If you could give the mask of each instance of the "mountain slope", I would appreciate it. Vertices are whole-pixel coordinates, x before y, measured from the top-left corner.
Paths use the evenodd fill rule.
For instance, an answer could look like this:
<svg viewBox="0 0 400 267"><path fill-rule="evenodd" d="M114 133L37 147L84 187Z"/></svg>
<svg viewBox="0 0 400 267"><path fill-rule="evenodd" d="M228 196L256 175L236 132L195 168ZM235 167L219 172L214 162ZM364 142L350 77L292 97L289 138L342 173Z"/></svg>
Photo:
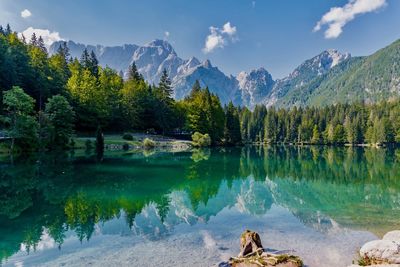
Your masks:
<svg viewBox="0 0 400 267"><path fill-rule="evenodd" d="M289 93L293 91L306 85L314 79L329 72L331 69L345 60L351 57L349 53L343 54L335 50L327 50L316 56L306 61L299 66L287 77L281 80L277 80L274 87L271 92L266 98L264 102L267 106L271 106L276 104L280 99L285 97Z"/></svg>
<svg viewBox="0 0 400 267"><path fill-rule="evenodd" d="M235 77L226 75L208 60L201 62L195 57L184 59L180 58L168 42L161 40L155 40L142 46L132 44L128 45L109 47L78 44L71 41L66 42L72 57L80 57L85 48L90 51L94 51L99 60L100 65L107 66L126 74L129 65L135 62L139 71L149 83L157 84L163 69L166 69L174 87L174 95L175 99L181 99L188 95L195 81L199 80L203 87L208 86L211 91L219 96L222 103L227 104L230 100L236 105L248 106L252 110L256 104L284 107L314 105L318 106L339 103L359 101L373 102L400 96L400 40L378 51L370 56L353 58L347 53L341 53L336 50L327 50L301 64L289 75L282 79L274 80L267 70L262 68L240 73ZM56 42L49 49L50 54L55 53L61 42Z"/></svg>
<svg viewBox="0 0 400 267"><path fill-rule="evenodd" d="M185 60L179 57L172 47L167 41L159 40L155 40L143 46L129 45L111 47L77 44L71 41L67 42L71 56L79 58L84 50L94 51L99 61L99 65L108 66L118 71L122 71L126 75L129 65L135 62L139 71L150 84L158 84L162 71L166 69L174 88L174 98L181 99L188 95L195 80L199 80L202 86L208 86L211 92L217 94L220 98L222 103L226 104L231 101L238 105L242 104L237 80L234 77L226 75L216 67L212 66L211 62L208 60L202 63L195 57ZM50 47L49 54L54 54L62 42L56 42Z"/></svg>
<svg viewBox="0 0 400 267"><path fill-rule="evenodd" d="M252 109L255 105L260 103L271 91L275 83L271 75L268 71L263 68L258 68L260 69L253 70L248 73L244 72L239 73L237 77L238 85L241 91L241 100L243 105L248 107Z"/></svg>
<svg viewBox="0 0 400 267"><path fill-rule="evenodd" d="M343 62L336 67L331 69L327 74L315 78L308 83L292 91L279 99L275 105L287 107L294 105L301 106L311 105L318 106L340 103L348 103L358 101L373 102L395 98L400 96L400 39L385 48L378 51L370 56L354 58Z"/></svg>

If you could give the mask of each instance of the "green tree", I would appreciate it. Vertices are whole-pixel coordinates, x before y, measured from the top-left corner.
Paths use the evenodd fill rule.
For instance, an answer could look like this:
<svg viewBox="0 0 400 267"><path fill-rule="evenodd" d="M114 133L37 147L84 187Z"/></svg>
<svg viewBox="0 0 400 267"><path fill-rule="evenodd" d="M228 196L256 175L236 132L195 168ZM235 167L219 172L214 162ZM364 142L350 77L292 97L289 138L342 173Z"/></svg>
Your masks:
<svg viewBox="0 0 400 267"><path fill-rule="evenodd" d="M316 144L320 144L321 141L321 137L319 132L318 127L317 125L314 125L312 135L311 143Z"/></svg>
<svg viewBox="0 0 400 267"><path fill-rule="evenodd" d="M69 141L73 133L74 123L74 118L75 114L72 108L65 97L57 95L50 98L47 103L45 109L45 114L51 124L52 128L50 139L51 148L57 147L60 148L65 148L69 146Z"/></svg>
<svg viewBox="0 0 400 267"><path fill-rule="evenodd" d="M11 151L14 151L16 145L22 150L29 150L33 149L37 147L38 135L38 123L33 115L34 109L34 104L35 100L28 95L19 87L14 87L4 93L4 103L6 114L6 121L9 126L8 128L8 132L11 138Z"/></svg>
<svg viewBox="0 0 400 267"><path fill-rule="evenodd" d="M134 61L130 66L128 72L128 80L134 80L138 81L140 80L144 80L140 73L138 72L137 67Z"/></svg>
<svg viewBox="0 0 400 267"><path fill-rule="evenodd" d="M225 118L224 139L226 144L231 145L235 145L241 143L240 122L238 113L232 102L229 102L228 106L226 107Z"/></svg>
<svg viewBox="0 0 400 267"><path fill-rule="evenodd" d="M173 127L174 123L171 119L174 113L173 106L174 101L172 97L173 90L171 84L171 82L168 76L166 69L164 69L157 88L155 89L156 103L155 115L157 124L163 135L167 132Z"/></svg>

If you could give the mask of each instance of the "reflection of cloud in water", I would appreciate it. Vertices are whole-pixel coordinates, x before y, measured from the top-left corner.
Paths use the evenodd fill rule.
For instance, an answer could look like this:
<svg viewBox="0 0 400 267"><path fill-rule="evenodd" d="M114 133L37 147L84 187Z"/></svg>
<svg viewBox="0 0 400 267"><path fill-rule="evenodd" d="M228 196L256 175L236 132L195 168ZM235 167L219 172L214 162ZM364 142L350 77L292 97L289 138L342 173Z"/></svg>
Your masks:
<svg viewBox="0 0 400 267"><path fill-rule="evenodd" d="M217 245L216 241L213 238L209 232L204 230L205 231L201 231L203 237L204 247L209 250L215 249Z"/></svg>
<svg viewBox="0 0 400 267"><path fill-rule="evenodd" d="M47 229L44 229L41 236L40 241L34 246L27 246L26 244L22 243L20 247L20 250L24 252L37 251L39 251L56 247L56 244L54 240L50 235Z"/></svg>

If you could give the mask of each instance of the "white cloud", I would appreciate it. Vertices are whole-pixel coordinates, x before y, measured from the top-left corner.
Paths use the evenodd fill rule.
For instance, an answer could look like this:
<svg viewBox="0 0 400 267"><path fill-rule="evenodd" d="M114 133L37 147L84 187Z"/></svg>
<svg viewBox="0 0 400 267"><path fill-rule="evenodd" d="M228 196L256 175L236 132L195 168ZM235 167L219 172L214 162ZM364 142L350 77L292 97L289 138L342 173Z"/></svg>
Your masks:
<svg viewBox="0 0 400 267"><path fill-rule="evenodd" d="M323 15L320 21L319 20L313 30L315 32L321 30L323 25L327 25L328 28L325 32L325 38L330 39L338 38L343 31L343 28L347 23L351 21L358 15L375 11L385 6L386 4L386 0L350 0L347 4L342 7L334 7L330 9L330 11Z"/></svg>
<svg viewBox="0 0 400 267"><path fill-rule="evenodd" d="M166 31L165 30L164 35L166 39L170 36L170 32L168 31Z"/></svg>
<svg viewBox="0 0 400 267"><path fill-rule="evenodd" d="M21 39L22 35L24 35L27 40L31 40L30 39L34 32L36 35L38 39L40 35L42 37L46 47L50 47L51 44L57 41L63 40L58 32L51 32L47 29L36 29L32 27L29 27L21 33L18 34Z"/></svg>
<svg viewBox="0 0 400 267"><path fill-rule="evenodd" d="M33 15L32 14L28 9L23 9L25 10L21 11L21 17L23 18L27 18Z"/></svg>
<svg viewBox="0 0 400 267"><path fill-rule="evenodd" d="M236 26L232 26L230 22L228 22L223 25L222 29L213 26L209 27L210 33L206 38L205 43L205 47L203 48L203 52L206 53L210 53L214 51L216 49L225 47L229 42L229 41L233 42L237 41L237 30Z"/></svg>
<svg viewBox="0 0 400 267"><path fill-rule="evenodd" d="M222 33L226 33L230 36L234 36L237 32L237 30L236 26L231 26L230 22L227 22L227 23L223 25L223 28Z"/></svg>

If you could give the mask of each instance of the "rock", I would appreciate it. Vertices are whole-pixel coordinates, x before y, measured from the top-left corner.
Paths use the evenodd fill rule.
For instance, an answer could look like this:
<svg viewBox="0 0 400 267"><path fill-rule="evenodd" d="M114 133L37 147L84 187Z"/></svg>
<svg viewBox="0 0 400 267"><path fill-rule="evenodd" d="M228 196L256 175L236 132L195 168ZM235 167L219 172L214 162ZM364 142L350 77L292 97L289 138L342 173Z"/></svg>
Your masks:
<svg viewBox="0 0 400 267"><path fill-rule="evenodd" d="M375 264L373 265L368 265L368 267L400 267L400 264L381 264L375 265ZM349 267L363 267L366 265L353 265L355 264L348 266Z"/></svg>
<svg viewBox="0 0 400 267"><path fill-rule="evenodd" d="M397 230L389 232L384 235L383 240L395 241L400 243L400 230Z"/></svg>
<svg viewBox="0 0 400 267"><path fill-rule="evenodd" d="M378 264L385 263L396 264L400 264L400 242L393 241L384 239L385 240L379 240L371 241L362 246L360 250L360 255L364 261L365 261L369 264Z"/></svg>
<svg viewBox="0 0 400 267"><path fill-rule="evenodd" d="M240 245L241 249L238 257L233 257L227 262L222 263L217 266L222 267L302 267L303 263L301 259L297 256L285 254L274 254L266 252L263 248L260 237L258 233L248 230L241 234Z"/></svg>

